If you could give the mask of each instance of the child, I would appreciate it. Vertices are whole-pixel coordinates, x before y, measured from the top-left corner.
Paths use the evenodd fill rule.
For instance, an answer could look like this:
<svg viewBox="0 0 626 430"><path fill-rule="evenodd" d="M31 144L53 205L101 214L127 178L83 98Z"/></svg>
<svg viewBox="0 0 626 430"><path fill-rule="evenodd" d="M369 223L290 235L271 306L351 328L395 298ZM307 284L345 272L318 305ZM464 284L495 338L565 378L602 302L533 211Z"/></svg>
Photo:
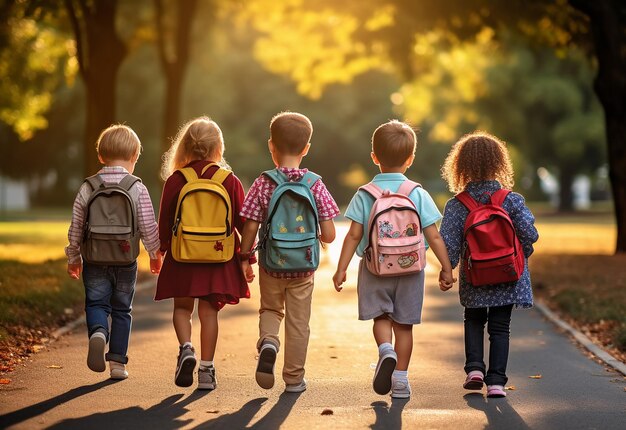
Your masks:
<svg viewBox="0 0 626 430"><path fill-rule="evenodd" d="M360 263L357 281L359 320L374 320L373 333L378 347L379 357L373 381L373 389L379 394L387 394L390 390L392 398L410 398L411 392L408 376L408 367L412 352L413 340L412 327L421 322L425 278L424 271L398 276L379 277L370 273L362 259ZM416 146L416 134L410 126L395 119L378 127L373 134L371 158L381 171L372 181L377 186L395 193L407 178L404 174L413 163ZM333 277L335 289L340 292L346 279L346 270L355 251L362 258L368 243L367 228L371 209L375 198L365 191L359 189L352 199L344 215L352 221L343 244L336 272ZM408 196L414 203L420 217L424 235L442 267L439 277L441 285L454 283L451 267L444 244L437 230L436 222L441 219L441 215L429 194L421 187L415 187ZM395 335L395 346L391 342Z"/></svg>
<svg viewBox="0 0 626 430"><path fill-rule="evenodd" d="M173 324L179 344L179 351L175 375L175 384L184 387L192 385L196 363L195 350L191 343L192 329L191 319L195 304L198 298L198 314L201 326L200 334L201 346L198 374L198 389L215 389L217 385L214 363L214 358L218 335L218 312L227 304L237 304L241 298L250 298L250 293L237 257L223 263L192 263L176 261L172 254L172 230L175 223L178 196L186 181L185 177L179 169L191 166L199 177L210 179L219 169L218 165L213 164L202 174L204 168L211 163L227 166L223 156L225 148L221 130L215 122L204 116L192 120L183 126L164 158L162 177L166 179L160 204L159 225L162 252L166 253L161 273L158 280L155 301L174 297ZM227 191L232 205L232 213L229 223L242 232L243 219L237 216L243 201L244 193L240 180L231 172L222 183ZM235 233L235 251L240 244Z"/></svg>
<svg viewBox="0 0 626 430"><path fill-rule="evenodd" d="M524 308L532 308L533 300L527 261L521 277L517 282L497 285L476 286L470 285L462 269L459 283L460 301L464 308L465 350L465 370L467 377L463 385L467 389L481 389L486 382L488 397L506 397L504 387L508 379L506 373L509 349L510 320L513 306ZM442 174L452 192L459 193L466 190L474 200L483 203L489 202L491 194L502 188L510 189L513 185L513 169L505 144L497 138L486 133L479 132L463 136L451 149L442 168ZM447 202L441 227L441 232L454 268L459 262L464 241L464 224L469 210L455 197ZM527 259L533 253L533 244L538 238L538 233L534 225L534 218L520 194L512 192L505 197L503 208L509 214ZM484 328L486 322L489 335L489 367L487 371L483 360ZM443 286L443 291L451 286Z"/></svg>
<svg viewBox="0 0 626 430"><path fill-rule="evenodd" d="M126 367L128 360L127 354L132 321L131 312L137 274L137 261L123 265L107 265L90 263L81 259L81 253L88 213L87 204L93 190L87 179L80 188L73 205L73 212L68 234L69 244L65 250L68 260L67 273L74 279L79 279L82 268L85 291L85 308L89 339L88 366L92 371L103 372L106 368L106 361L109 361L111 379L125 379L129 376ZM138 137L130 127L123 125L113 125L104 130L100 135L96 145L99 160L104 166L96 175L105 183L120 183L122 179L133 173L137 161L142 148ZM147 188L138 180L127 190L137 208L138 227L141 239L150 257L150 265L152 273L159 273L162 257L158 254L159 238L152 204ZM108 341L109 349L105 356L104 351ZM112 319L109 327L108 317Z"/></svg>
<svg viewBox="0 0 626 430"><path fill-rule="evenodd" d="M281 321L285 316L285 345L283 376L286 386L285 391L297 393L306 390L305 365L310 332L309 323L314 282L314 271L290 273L276 273L260 268L259 273L260 295L259 338L257 345L259 356L256 374L256 381L262 388L269 389L274 385L274 363L280 346L279 331ZM277 168L287 176L290 181L299 181L309 170L300 168L302 158L308 153L312 131L312 124L307 117L298 113L284 112L275 116L270 122L270 138L268 144L272 159ZM255 180L246 197L241 214L246 220L242 237L242 266L247 271L249 282L254 277L247 261L260 225L267 217L268 205L276 184L264 174ZM322 242L329 243L335 239L335 230L333 219L340 213L337 205L321 180L317 180L311 188L318 211Z"/></svg>

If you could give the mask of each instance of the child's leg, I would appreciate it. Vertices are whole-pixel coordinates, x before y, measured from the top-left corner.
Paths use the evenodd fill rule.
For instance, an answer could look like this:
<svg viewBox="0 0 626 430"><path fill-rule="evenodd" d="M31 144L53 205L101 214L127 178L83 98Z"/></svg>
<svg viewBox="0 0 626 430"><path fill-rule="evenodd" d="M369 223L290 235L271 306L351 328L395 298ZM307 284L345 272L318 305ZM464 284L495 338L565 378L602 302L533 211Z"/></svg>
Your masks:
<svg viewBox="0 0 626 430"><path fill-rule="evenodd" d="M392 344L392 329L393 323L391 319L385 314L378 317L374 319L373 330L373 334L376 342L378 346L387 343Z"/></svg>
<svg viewBox="0 0 626 430"><path fill-rule="evenodd" d="M198 314L201 326L200 332L201 344L201 361L213 361L215 353L218 336L218 311L209 301L200 299L198 302Z"/></svg>
<svg viewBox="0 0 626 430"><path fill-rule="evenodd" d="M86 320L88 331L88 336L99 330L103 332L108 339L109 334L109 325L108 318L111 312L110 300L113 286L111 280L107 277L108 266L94 265L86 263L83 266L83 279L85 290L85 304Z"/></svg>
<svg viewBox="0 0 626 430"><path fill-rule="evenodd" d="M260 349L263 342L269 341L278 349L280 345L279 334L280 325L284 317L285 291L284 285L287 280L274 278L269 275L263 270L259 270L260 299L259 320L259 338L256 349Z"/></svg>
<svg viewBox="0 0 626 430"><path fill-rule="evenodd" d="M506 374L506 370L508 359L510 335L510 325L512 309L513 305L507 305L505 306L493 307L489 308L488 317L487 330L489 334L490 345L489 360L489 368L484 382L488 385L499 385L504 386L508 380Z"/></svg>
<svg viewBox="0 0 626 430"><path fill-rule="evenodd" d="M408 369L413 347L413 340L412 331L413 325L409 324L402 324L393 322L393 332L395 336L395 344L394 348L397 355L397 361L396 370L405 371Z"/></svg>
<svg viewBox="0 0 626 430"><path fill-rule="evenodd" d="M465 349L466 360L464 369L466 373L476 370L478 370L485 374L486 368L484 361L484 327L487 320L487 308L465 308L464 317L464 327Z"/></svg>
<svg viewBox="0 0 626 430"><path fill-rule="evenodd" d="M311 312L312 295L314 283L313 275L308 277L290 280L289 284L285 290L285 326L284 357L283 378L286 384L298 384L303 380L305 372L304 368L307 354L310 334L310 329L309 324Z"/></svg>
<svg viewBox="0 0 626 430"><path fill-rule="evenodd" d="M175 297L174 300L173 323L179 344L182 345L187 342L191 343L192 325L192 314L194 309L195 299L191 297Z"/></svg>
<svg viewBox="0 0 626 430"><path fill-rule="evenodd" d="M107 361L113 361L124 364L128 362L127 354L132 320L131 312L137 274L137 264L126 267L119 267L115 269L115 282L110 301L112 310L111 315L111 330L109 346L109 351L106 356Z"/></svg>

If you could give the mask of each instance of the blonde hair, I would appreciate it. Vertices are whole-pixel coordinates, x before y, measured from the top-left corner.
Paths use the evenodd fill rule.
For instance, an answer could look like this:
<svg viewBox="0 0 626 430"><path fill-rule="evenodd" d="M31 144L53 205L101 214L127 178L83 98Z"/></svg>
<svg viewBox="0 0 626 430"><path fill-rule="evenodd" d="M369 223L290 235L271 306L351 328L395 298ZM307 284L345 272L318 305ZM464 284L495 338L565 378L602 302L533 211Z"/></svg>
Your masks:
<svg viewBox="0 0 626 430"><path fill-rule="evenodd" d="M407 124L397 120L391 120L376 128L372 136L372 150L378 160L382 166L390 168L402 166L415 152L417 143L415 131Z"/></svg>
<svg viewBox="0 0 626 430"><path fill-rule="evenodd" d="M230 168L223 157L225 149L222 132L218 125L207 116L201 116L188 122L181 127L169 150L163 156L163 162L161 174L162 179L165 180L175 171L196 160L211 160L216 161L221 167ZM214 159L219 157L219 161Z"/></svg>
<svg viewBox="0 0 626 430"><path fill-rule="evenodd" d="M139 139L136 133L129 127L125 125L118 124L112 125L102 131L96 143L96 150L98 154L104 162L108 162L116 160L131 161L141 153L142 147Z"/></svg>
<svg viewBox="0 0 626 430"><path fill-rule="evenodd" d="M273 117L270 123L270 138L276 149L282 153L289 155L300 155L309 142L312 135L313 129L311 121L303 114L292 112L281 112Z"/></svg>
<svg viewBox="0 0 626 430"><path fill-rule="evenodd" d="M476 181L497 180L504 188L512 189L514 183L513 168L505 142L485 132L479 131L466 135L453 145L441 169L442 176L448 184L450 190L454 193L462 192L466 187L468 183Z"/></svg>

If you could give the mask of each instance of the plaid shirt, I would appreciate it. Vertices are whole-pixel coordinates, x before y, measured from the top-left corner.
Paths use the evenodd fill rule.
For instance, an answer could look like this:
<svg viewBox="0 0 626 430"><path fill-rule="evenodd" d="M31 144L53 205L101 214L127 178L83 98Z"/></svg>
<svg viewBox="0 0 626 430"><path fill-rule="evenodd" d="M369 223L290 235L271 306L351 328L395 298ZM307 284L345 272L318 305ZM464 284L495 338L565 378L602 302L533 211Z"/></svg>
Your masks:
<svg viewBox="0 0 626 430"><path fill-rule="evenodd" d="M143 183L138 182L130 188L131 196L136 197L137 207L138 225L142 241L149 254L151 259L155 259L160 245L157 225L151 200L147 189ZM68 233L69 245L65 248L65 252L68 258L68 264L77 264L82 262L80 251L80 247L83 237L85 222L87 202L91 194L91 188L88 183L83 183L77 195L73 205L73 209L72 218ZM105 166L98 173L104 182L110 182L119 183L129 172L124 168L120 166Z"/></svg>
<svg viewBox="0 0 626 430"><path fill-rule="evenodd" d="M271 179L264 175L260 175L254 182L250 188L244 200L240 214L243 217L263 224L267 216L270 198L277 185ZM338 206L320 178L311 188L317 207L320 222L330 220L334 218L340 214ZM277 278L286 279L306 277L312 275L315 271L309 271L305 272L267 272L272 276ZM290 181L298 181L306 174L308 170L304 169L281 167L280 170L287 176Z"/></svg>

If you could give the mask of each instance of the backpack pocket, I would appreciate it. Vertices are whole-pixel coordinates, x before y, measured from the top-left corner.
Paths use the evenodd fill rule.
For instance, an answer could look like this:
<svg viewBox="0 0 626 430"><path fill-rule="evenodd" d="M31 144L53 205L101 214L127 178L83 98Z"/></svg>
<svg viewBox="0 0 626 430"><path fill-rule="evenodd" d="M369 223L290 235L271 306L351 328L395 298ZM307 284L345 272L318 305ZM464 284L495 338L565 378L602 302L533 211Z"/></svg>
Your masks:
<svg viewBox="0 0 626 430"><path fill-rule="evenodd" d="M172 241L172 255L175 260L181 262L192 262L219 263L228 261L233 258L235 245L234 234L227 235L227 230L223 227L204 227L180 225L175 235L180 235L180 240Z"/></svg>
<svg viewBox="0 0 626 430"><path fill-rule="evenodd" d="M524 259L521 253L515 254L513 248L510 248L508 253L501 250L497 252L476 254L466 260L466 275L469 282L474 286L480 286L516 282L520 278L524 268Z"/></svg>
<svg viewBox="0 0 626 430"><path fill-rule="evenodd" d="M319 264L319 241L315 233L272 233L267 241L264 261L267 269L271 271L278 272L311 271L316 269Z"/></svg>
<svg viewBox="0 0 626 430"><path fill-rule="evenodd" d="M379 237L375 247L369 247L366 251L366 267L374 274L380 276L398 276L415 273L423 270L426 264L425 255L425 244L422 236L388 237Z"/></svg>
<svg viewBox="0 0 626 430"><path fill-rule="evenodd" d="M139 254L139 234L133 235L132 228L127 226L113 226L105 225L101 226L93 225L88 228L85 234L85 239L81 247L81 252L84 259L91 264L118 265L129 264L135 261Z"/></svg>

